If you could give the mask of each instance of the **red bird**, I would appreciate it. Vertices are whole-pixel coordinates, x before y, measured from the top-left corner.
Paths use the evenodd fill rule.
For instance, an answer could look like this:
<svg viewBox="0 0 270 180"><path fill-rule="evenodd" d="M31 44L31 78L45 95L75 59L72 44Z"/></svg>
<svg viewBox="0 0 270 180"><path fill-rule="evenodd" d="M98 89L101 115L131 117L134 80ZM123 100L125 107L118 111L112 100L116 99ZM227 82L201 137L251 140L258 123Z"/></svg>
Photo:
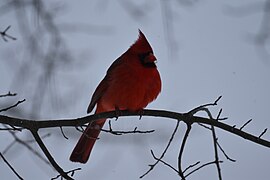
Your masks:
<svg viewBox="0 0 270 180"><path fill-rule="evenodd" d="M143 33L139 29L139 36L137 40L127 51L114 61L107 71L107 73L96 89L86 112L90 113L96 105L97 107L95 113L98 113L116 110L122 110L139 111L144 108L157 97L161 90L161 79L155 63L156 58L151 47ZM90 123L80 138L69 159L74 162L86 163L90 155L92 149L99 134L101 129L107 119L100 119L91 123Z"/></svg>

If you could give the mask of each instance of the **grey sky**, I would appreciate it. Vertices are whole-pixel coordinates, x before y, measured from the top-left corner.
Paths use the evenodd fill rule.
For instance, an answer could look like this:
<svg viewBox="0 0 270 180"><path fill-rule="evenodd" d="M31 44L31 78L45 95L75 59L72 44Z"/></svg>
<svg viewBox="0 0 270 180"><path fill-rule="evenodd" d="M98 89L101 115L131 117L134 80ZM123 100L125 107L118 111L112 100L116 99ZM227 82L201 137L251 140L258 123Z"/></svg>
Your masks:
<svg viewBox="0 0 270 180"><path fill-rule="evenodd" d="M158 61L157 65L163 82L162 92L155 102L151 103L147 108L162 109L181 112L186 112L199 105L212 102L219 96L223 96L218 106L212 109L214 114L222 107L224 116L229 118L226 123L240 126L252 118L253 122L244 129L257 136L266 128L270 128L268 115L270 98L269 94L270 58L259 53L261 49L253 43L254 36L260 31L263 14L260 9L255 13L251 12L259 7L250 0L242 1L229 1L199 0L190 5L173 0L169 1L108 1L60 1L45 3L46 9L51 12L55 8L54 22L60 29L62 43L57 50L65 52L56 57L64 61L58 61L48 79L42 77L44 66L48 66L43 59L34 59L41 54L45 56L53 47L48 44L56 39L44 34L44 26L49 26L30 9L26 8L27 26L36 39L41 52L35 50L29 44L31 37L25 35L20 27L16 13L12 8L0 13L0 29L2 30L11 25L9 33L19 39L6 43L1 40L0 63L0 94L11 91L19 94L14 100L26 98L26 102L19 107L15 115L27 118L36 116L40 119L59 118L69 118L85 116L90 97L111 63L125 51L138 38L138 28L142 30L152 46ZM121 118L118 122L113 121L113 128L129 130L136 126L143 130L156 129L155 134L114 136L102 132L101 138L96 144L89 161L86 165L75 164L67 160L80 134L74 128L64 129L69 140L64 139L59 129L42 130L43 135L50 132L51 136L44 141L59 164L66 170L78 167L84 168L75 174L75 179L138 179L154 161L150 153L151 148L156 154L160 154L167 143L176 122L166 119L145 117L140 121L136 118ZM270 153L268 149L217 129L218 139L228 155L238 161L234 163L229 162L220 153L223 179L256 179L265 180L270 177L269 167ZM25 179L49 179L57 174L49 166L36 157L25 148L17 144L6 154L7 159ZM201 160L202 163L214 160L211 134L205 129L195 125L190 135L184 156L184 167ZM161 164L143 179L179 179L175 172ZM165 159L176 167L180 141L186 128L182 123L180 129ZM190 180L201 179L217 179L216 167L212 165L190 176ZM1 179L16 179L14 175L3 162L0 162ZM0 152L12 141L12 137L6 132L1 132ZM42 96L42 103L35 104L35 95L38 82L48 83L37 96ZM246 15L239 10L234 11L229 7L246 7L249 3L253 4ZM32 139L25 131L20 137L24 139ZM270 134L266 133L263 138L270 140ZM11 103L12 99L1 100L1 104L7 101ZM40 150L36 145L32 144L35 149Z"/></svg>

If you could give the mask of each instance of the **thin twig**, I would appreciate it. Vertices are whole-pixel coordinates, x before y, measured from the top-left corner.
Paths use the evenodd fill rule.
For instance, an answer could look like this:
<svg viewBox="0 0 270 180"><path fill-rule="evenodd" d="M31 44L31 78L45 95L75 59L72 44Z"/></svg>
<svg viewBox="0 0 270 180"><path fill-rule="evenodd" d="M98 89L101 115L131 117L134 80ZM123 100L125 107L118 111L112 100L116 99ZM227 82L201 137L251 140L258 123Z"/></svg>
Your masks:
<svg viewBox="0 0 270 180"><path fill-rule="evenodd" d="M240 127L240 131L241 130L253 120L251 119L249 120Z"/></svg>
<svg viewBox="0 0 270 180"><path fill-rule="evenodd" d="M167 166L173 170L178 174L179 174L179 171L171 165L163 160L158 158L158 157L155 156L153 150L151 150L151 154L155 160L162 162L163 164Z"/></svg>
<svg viewBox="0 0 270 180"><path fill-rule="evenodd" d="M152 133L156 130L145 130L147 131L135 130L137 129L135 126L135 129L130 131L120 131L112 130L114 131L103 129L100 130L107 133L110 133L114 135L118 135L131 134L135 134L137 133L141 134Z"/></svg>
<svg viewBox="0 0 270 180"><path fill-rule="evenodd" d="M218 141L216 142L219 148L223 154L226 158L227 159L230 161L235 162L236 162L236 160L229 157L221 146Z"/></svg>
<svg viewBox="0 0 270 180"><path fill-rule="evenodd" d="M183 169L183 173L184 173L188 170L196 166L201 162L199 161L198 161L195 163L190 165L186 168L185 169L184 171Z"/></svg>
<svg viewBox="0 0 270 180"><path fill-rule="evenodd" d="M2 109L0 109L0 112L6 111L17 106L25 101L25 99L18 101L17 103L6 108Z"/></svg>
<svg viewBox="0 0 270 180"><path fill-rule="evenodd" d="M216 119L217 121L222 120L224 120L224 118L220 118L222 111L222 107L219 111L219 112ZM225 119L227 119L226 117Z"/></svg>
<svg viewBox="0 0 270 180"><path fill-rule="evenodd" d="M263 132L258 136L259 139L266 133L268 129L266 127Z"/></svg>
<svg viewBox="0 0 270 180"><path fill-rule="evenodd" d="M190 123L186 123L187 127L184 137L182 141L179 153L178 160L178 168L179 174L182 179L183 180L185 180L185 178L182 168L182 160L185 144L186 146L186 142L189 134L191 130L191 125Z"/></svg>
<svg viewBox="0 0 270 180"><path fill-rule="evenodd" d="M3 155L7 153L12 146L17 142L15 140L11 142L2 152Z"/></svg>
<svg viewBox="0 0 270 180"><path fill-rule="evenodd" d="M66 172L68 174L72 173L71 174L71 178L73 176L75 172L81 170L81 168L77 168ZM55 177L51 178L51 180L53 180L57 179L61 177L62 180L62 176L60 174Z"/></svg>
<svg viewBox="0 0 270 180"><path fill-rule="evenodd" d="M213 140L214 150L215 158L215 162L217 169L219 180L222 180L221 170L219 160L218 149L217 145L218 139L216 135L215 128L212 124L211 127L211 128ZM222 110L220 110L217 116L216 120L217 122L221 114ZM211 117L208 117L212 119L212 115Z"/></svg>
<svg viewBox="0 0 270 180"><path fill-rule="evenodd" d="M161 155L156 161L154 164L150 164L149 167L150 167L148 171L146 172L141 176L138 178L143 178L145 176L154 169L154 168L160 161L165 155L169 147L170 146L173 139L176 133L179 126L180 121L177 121L177 123L173 132L170 139L169 140L169 141L166 147Z"/></svg>
<svg viewBox="0 0 270 180"><path fill-rule="evenodd" d="M222 180L221 170L219 160L218 152L217 147L217 143L218 139L217 139L214 126L211 126L212 130L213 143L214 147L215 161L215 162L217 169L219 180Z"/></svg>
<svg viewBox="0 0 270 180"><path fill-rule="evenodd" d="M197 107L188 112L188 114L194 115L195 114L199 111L200 111L204 108L208 107L209 106L216 106L218 102L222 97L223 96L219 96L213 103L208 103Z"/></svg>
<svg viewBox="0 0 270 180"><path fill-rule="evenodd" d="M0 31L0 35L1 35L3 40L6 42L9 40L7 39L16 40L16 38L12 36L7 34L7 32L10 28L12 26L9 25L4 31Z"/></svg>
<svg viewBox="0 0 270 180"><path fill-rule="evenodd" d="M0 94L0 98L10 96L16 96L18 94L16 93L11 93L10 91L6 94Z"/></svg>
<svg viewBox="0 0 270 180"><path fill-rule="evenodd" d="M0 131L21 131L25 128L18 128L14 127L8 128L9 127L5 128L0 128Z"/></svg>
<svg viewBox="0 0 270 180"><path fill-rule="evenodd" d="M220 97L213 103L212 103L200 106L196 108L189 112L190 113L193 115L198 112L201 111L205 111L211 120L215 120L216 121L221 120L220 118L221 112L222 114L222 110L221 108L218 114L216 119L214 119L211 113L208 108L205 107L212 105L217 105L217 103L221 97ZM221 170L220 166L218 153L217 146L217 139L214 126L212 125L211 124L211 128L213 140L214 150L215 158L215 162L217 169L219 180L222 180ZM185 179L184 175L182 174L180 174L183 180ZM181 170L179 170L180 172L181 173ZM222 118L225 119L227 118Z"/></svg>
<svg viewBox="0 0 270 180"><path fill-rule="evenodd" d="M74 128L78 131L83 133L84 131L84 130L83 126L77 126Z"/></svg>
<svg viewBox="0 0 270 180"><path fill-rule="evenodd" d="M69 139L68 138L64 133L62 126L60 126L60 129L62 134L65 139Z"/></svg>
<svg viewBox="0 0 270 180"><path fill-rule="evenodd" d="M209 130L211 130L211 128L201 123L199 123L197 124Z"/></svg>
<svg viewBox="0 0 270 180"><path fill-rule="evenodd" d="M50 153L47 148L38 134L38 132L34 130L31 130L31 132L38 144L41 149L56 171L63 177L68 180L73 180L73 178L72 178L65 172L63 170L56 162Z"/></svg>
<svg viewBox="0 0 270 180"><path fill-rule="evenodd" d="M22 140L17 136L15 132L11 131L7 131L13 136L14 140L9 146L8 145L4 152L6 153L15 143L18 143L24 146L25 147L31 152L47 164L50 164L48 160L44 158L41 154L31 147L28 143L36 142L37 141L29 140ZM43 138L49 136L47 135L46 135L41 138Z"/></svg>
<svg viewBox="0 0 270 180"><path fill-rule="evenodd" d="M185 178L187 178L189 176L202 168L212 164L213 164L217 163L215 161L211 161L211 162L206 163L193 170L187 174L186 173ZM223 161L219 161L219 163L223 163Z"/></svg>
<svg viewBox="0 0 270 180"><path fill-rule="evenodd" d="M5 158L1 152L0 151L0 155L3 160L13 172L20 180L24 180L23 179L17 172L10 164Z"/></svg>
<svg viewBox="0 0 270 180"><path fill-rule="evenodd" d="M110 133L114 135L118 135L131 134L139 133L140 134L152 133L156 130L149 130L143 131L137 130L137 127L133 128L135 129L131 131L119 131L113 130L111 125L111 121L109 121L109 130L103 129L100 130L107 133Z"/></svg>

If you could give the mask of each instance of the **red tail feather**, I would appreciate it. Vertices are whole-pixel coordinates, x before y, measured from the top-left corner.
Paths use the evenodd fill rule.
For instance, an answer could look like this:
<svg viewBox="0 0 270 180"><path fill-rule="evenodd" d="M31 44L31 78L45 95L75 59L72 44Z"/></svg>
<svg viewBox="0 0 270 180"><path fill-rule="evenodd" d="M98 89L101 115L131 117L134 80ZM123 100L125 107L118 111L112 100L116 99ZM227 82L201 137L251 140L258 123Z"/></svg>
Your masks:
<svg viewBox="0 0 270 180"><path fill-rule="evenodd" d="M99 120L94 122L88 125L87 129L83 132L83 134L80 138L73 151L70 157L70 160L74 162L86 163L90 155L92 149L98 136L99 136L100 130L103 126L106 120L107 119L101 119Z"/></svg>

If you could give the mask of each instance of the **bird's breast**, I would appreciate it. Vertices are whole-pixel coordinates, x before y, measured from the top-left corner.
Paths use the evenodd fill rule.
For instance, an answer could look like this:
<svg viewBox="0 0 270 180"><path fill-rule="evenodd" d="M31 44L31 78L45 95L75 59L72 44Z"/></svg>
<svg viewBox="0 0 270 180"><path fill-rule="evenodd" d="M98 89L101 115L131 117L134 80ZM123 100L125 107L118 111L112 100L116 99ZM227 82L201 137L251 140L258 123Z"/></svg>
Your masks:
<svg viewBox="0 0 270 180"><path fill-rule="evenodd" d="M109 110L113 110L116 108L123 109L127 109L133 111L139 110L144 108L157 97L161 90L161 82L159 73L156 68L135 67L131 66L121 67L121 66L113 72L108 78L108 88L100 100L100 102L104 108L104 109Z"/></svg>

